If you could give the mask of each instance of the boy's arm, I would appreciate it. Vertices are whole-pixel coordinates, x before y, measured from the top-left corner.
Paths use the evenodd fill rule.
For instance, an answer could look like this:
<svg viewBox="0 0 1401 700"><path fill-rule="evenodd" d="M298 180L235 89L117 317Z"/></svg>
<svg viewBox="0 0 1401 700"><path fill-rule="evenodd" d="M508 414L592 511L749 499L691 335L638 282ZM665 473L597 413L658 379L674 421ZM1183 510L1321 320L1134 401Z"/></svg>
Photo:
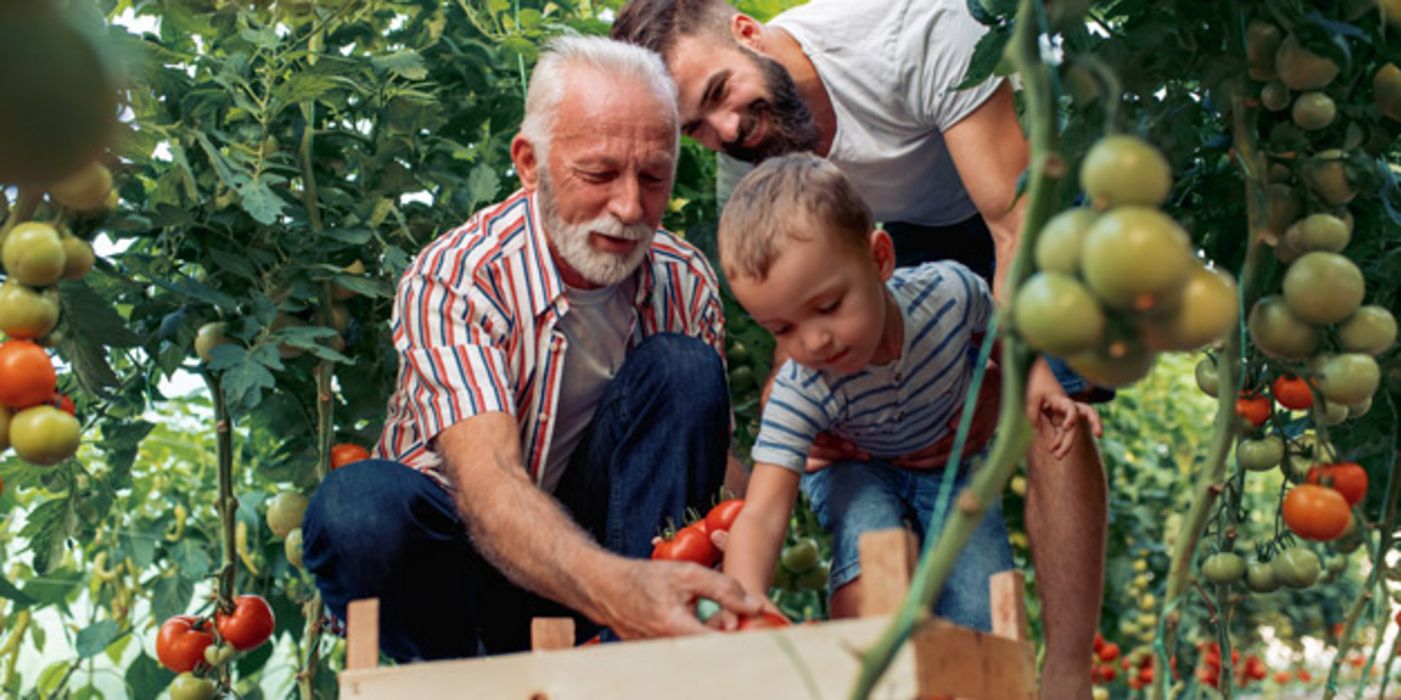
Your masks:
<svg viewBox="0 0 1401 700"><path fill-rule="evenodd" d="M772 464L760 462L755 464L750 480L744 506L730 530L725 549L723 572L738 580L745 590L766 600L773 573L788 527L799 485L800 475L795 471Z"/></svg>

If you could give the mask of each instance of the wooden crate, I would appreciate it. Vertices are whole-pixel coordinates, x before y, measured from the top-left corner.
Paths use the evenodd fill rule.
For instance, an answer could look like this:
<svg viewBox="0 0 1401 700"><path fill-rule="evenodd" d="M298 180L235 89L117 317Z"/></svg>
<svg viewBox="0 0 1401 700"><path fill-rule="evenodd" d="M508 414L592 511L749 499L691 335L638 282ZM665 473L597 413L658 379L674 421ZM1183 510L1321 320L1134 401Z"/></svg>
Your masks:
<svg viewBox="0 0 1401 700"><path fill-rule="evenodd" d="M573 622L569 618L535 620L532 629L535 651L501 656L378 667L378 601L357 601L350 605L347 640L347 668L339 677L342 697L422 700L441 697L465 697L507 700L643 699L703 699L845 698L860 668L858 654L878 638L907 589L914 558L913 537L899 530L866 535L862 542L861 618L738 634L717 634L572 648ZM1035 646L1027 640L1024 586L1020 572L1005 572L990 579L994 634L983 634L936 619L919 626L871 697L895 699L953 697L994 700L1029 700L1036 695Z"/></svg>

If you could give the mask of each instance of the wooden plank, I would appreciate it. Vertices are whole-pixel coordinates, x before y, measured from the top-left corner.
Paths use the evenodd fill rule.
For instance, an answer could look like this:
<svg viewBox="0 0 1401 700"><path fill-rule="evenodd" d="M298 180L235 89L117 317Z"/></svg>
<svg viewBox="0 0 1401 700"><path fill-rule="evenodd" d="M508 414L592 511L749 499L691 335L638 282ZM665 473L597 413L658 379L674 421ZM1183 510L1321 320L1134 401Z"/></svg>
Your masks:
<svg viewBox="0 0 1401 700"><path fill-rule="evenodd" d="M954 697L984 700L1035 700L1037 691L1034 644L1026 641L1016 641L959 627L942 620L935 619L926 623L912 635L911 644L915 650L919 698Z"/></svg>
<svg viewBox="0 0 1401 700"><path fill-rule="evenodd" d="M908 530L901 528L864 533L859 542L860 569L858 610L861 617L882 616L894 613L899 607L909 588L917 553L914 536Z"/></svg>
<svg viewBox="0 0 1401 700"><path fill-rule="evenodd" d="M1028 615L1025 603L1025 589L1024 576L1021 571L1011 570L994 574L989 580L992 627L993 633L1004 638L1023 641L1029 639Z"/></svg>
<svg viewBox="0 0 1401 700"><path fill-rule="evenodd" d="M881 617L743 633L702 635L680 638L607 644L567 650L534 652L477 659L441 661L342 672L339 679L343 698L399 700L416 697L474 697L498 700L656 700L711 700L722 696L733 700L813 697L844 698L859 672L858 652L874 643L890 619ZM907 644L871 697L882 700L907 700L917 696L912 646ZM681 679L704 678L704 682L677 682Z"/></svg>
<svg viewBox="0 0 1401 700"><path fill-rule="evenodd" d="M378 666L379 654L379 599L373 598L353 601L348 605L347 616L347 637L346 668L355 670L364 669L372 669Z"/></svg>
<svg viewBox="0 0 1401 700"><path fill-rule="evenodd" d="M575 620L568 617L538 617L532 619L531 628L532 650L537 651L546 651L573 648L575 639Z"/></svg>

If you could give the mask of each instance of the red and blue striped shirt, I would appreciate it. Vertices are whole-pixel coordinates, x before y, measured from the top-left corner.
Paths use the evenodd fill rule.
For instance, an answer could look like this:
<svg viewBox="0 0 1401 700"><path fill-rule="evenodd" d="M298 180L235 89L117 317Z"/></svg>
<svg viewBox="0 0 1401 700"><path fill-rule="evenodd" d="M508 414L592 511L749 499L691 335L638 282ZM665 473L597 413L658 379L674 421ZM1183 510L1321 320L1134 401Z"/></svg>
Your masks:
<svg viewBox="0 0 1401 700"><path fill-rule="evenodd" d="M559 385L568 344L557 323L569 309L564 285L548 247L533 191L520 190L503 202L483 210L426 246L409 267L398 285L391 322L400 367L395 392L389 400L386 423L374 456L398 461L443 480L433 442L444 429L469 418L495 410L511 414L518 423L526 470L538 485L550 447L558 407ZM716 277L701 252L682 240L660 229L640 267L629 346L657 333L682 333L708 342L724 359L724 312Z"/></svg>

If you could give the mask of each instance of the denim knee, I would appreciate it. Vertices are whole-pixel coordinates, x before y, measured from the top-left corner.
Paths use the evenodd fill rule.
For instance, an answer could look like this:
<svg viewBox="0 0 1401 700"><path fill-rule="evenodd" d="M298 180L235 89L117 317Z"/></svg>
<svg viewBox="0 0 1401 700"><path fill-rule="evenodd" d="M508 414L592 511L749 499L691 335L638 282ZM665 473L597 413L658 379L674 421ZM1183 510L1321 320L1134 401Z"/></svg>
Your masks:
<svg viewBox="0 0 1401 700"><path fill-rule="evenodd" d="M634 372L628 378L634 391L645 392L675 403L689 412L728 411L729 397L723 362L714 347L694 337L672 333L664 333L647 337L630 353L627 364L633 365Z"/></svg>

